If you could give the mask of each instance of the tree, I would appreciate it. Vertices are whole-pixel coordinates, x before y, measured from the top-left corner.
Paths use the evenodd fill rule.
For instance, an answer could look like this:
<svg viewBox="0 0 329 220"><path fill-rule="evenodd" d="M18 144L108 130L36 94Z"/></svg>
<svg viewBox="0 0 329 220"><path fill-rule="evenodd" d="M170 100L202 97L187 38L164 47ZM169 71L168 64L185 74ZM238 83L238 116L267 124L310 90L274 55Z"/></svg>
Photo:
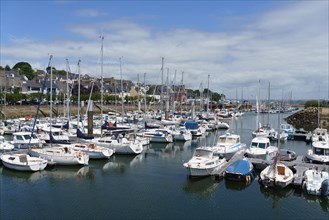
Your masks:
<svg viewBox="0 0 329 220"><path fill-rule="evenodd" d="M30 80L34 78L35 74L30 64L26 62L20 62L14 65L13 69L17 70L20 75L24 75Z"/></svg>
<svg viewBox="0 0 329 220"><path fill-rule="evenodd" d="M12 69L8 66L10 65L6 65L5 67L5 71L10 71Z"/></svg>

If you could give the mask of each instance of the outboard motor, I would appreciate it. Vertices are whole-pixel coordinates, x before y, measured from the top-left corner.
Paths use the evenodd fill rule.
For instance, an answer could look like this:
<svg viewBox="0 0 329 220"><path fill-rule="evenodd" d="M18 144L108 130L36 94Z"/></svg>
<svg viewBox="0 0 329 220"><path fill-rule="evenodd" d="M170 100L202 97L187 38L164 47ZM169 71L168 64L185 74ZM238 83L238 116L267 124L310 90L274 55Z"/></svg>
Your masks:
<svg viewBox="0 0 329 220"><path fill-rule="evenodd" d="M327 179L326 179L322 182L321 187L321 196L325 198L329 198L329 180Z"/></svg>

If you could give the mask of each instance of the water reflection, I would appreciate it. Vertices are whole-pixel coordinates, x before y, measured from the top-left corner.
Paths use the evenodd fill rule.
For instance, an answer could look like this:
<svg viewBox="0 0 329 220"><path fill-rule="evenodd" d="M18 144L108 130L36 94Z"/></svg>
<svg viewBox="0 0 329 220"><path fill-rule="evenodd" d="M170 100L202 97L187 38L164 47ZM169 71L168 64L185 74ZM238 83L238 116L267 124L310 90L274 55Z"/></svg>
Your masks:
<svg viewBox="0 0 329 220"><path fill-rule="evenodd" d="M3 166L0 169L2 175L9 177L13 180L16 181L24 181L31 182L39 180L47 176L47 172L45 170L36 172L21 172L14 170L9 169Z"/></svg>
<svg viewBox="0 0 329 220"><path fill-rule="evenodd" d="M183 190L188 193L197 194L197 195L209 197L210 196L213 194L216 188L219 184L219 182L210 177L205 177L203 178L188 178L185 185L183 186Z"/></svg>
<svg viewBox="0 0 329 220"><path fill-rule="evenodd" d="M280 200L287 198L293 194L295 189L290 186L287 187L279 190L269 187L265 187L261 184L259 184L260 188L260 191L264 196L267 199L271 198L273 200L272 203L272 208L278 208L279 206Z"/></svg>
<svg viewBox="0 0 329 220"><path fill-rule="evenodd" d="M240 182L241 181L230 181L225 179L224 181L225 183L225 188L229 190L240 191L244 190L245 189L249 186L250 186L253 181L252 179L252 181L248 183L244 181Z"/></svg>
<svg viewBox="0 0 329 220"><path fill-rule="evenodd" d="M310 195L305 191L301 189L297 190L296 188L293 195L297 197L300 197L304 199L309 203L320 204L322 210L329 213L329 199L326 199L319 196L311 195Z"/></svg>
<svg viewBox="0 0 329 220"><path fill-rule="evenodd" d="M110 160L104 164L103 164L101 168L103 172L115 171L121 173L125 173L127 169L141 163L144 159L144 154L141 154L137 155L113 155ZM94 163L90 163L93 165L94 165Z"/></svg>
<svg viewBox="0 0 329 220"><path fill-rule="evenodd" d="M46 173L47 177L52 178L59 180L64 180L74 178L78 179L82 179L83 177L88 175L90 173L90 169L89 166L78 167L70 166L55 166L55 167L49 170L46 170Z"/></svg>

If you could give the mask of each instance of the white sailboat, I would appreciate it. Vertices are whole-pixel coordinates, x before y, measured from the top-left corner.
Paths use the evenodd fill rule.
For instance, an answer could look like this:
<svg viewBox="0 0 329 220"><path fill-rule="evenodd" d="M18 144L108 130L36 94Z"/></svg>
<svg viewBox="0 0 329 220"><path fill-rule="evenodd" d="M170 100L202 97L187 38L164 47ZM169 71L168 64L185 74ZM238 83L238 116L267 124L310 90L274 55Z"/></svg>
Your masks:
<svg viewBox="0 0 329 220"><path fill-rule="evenodd" d="M279 188L281 189L286 187L290 184L291 184L294 178L294 174L292 170L290 168L280 161L280 151L277 151L277 155L274 159L273 164L268 165L265 169L261 171L260 176L260 182L266 187ZM280 125L280 112L278 115L278 125ZM278 149L280 149L280 141L278 141ZM279 135L278 139L280 139L280 133L277 135Z"/></svg>
<svg viewBox="0 0 329 220"><path fill-rule="evenodd" d="M48 163L47 160L40 158L31 156L25 153L14 154L10 154L6 153L0 156L0 158L4 166L10 169L21 171L39 171L44 170Z"/></svg>

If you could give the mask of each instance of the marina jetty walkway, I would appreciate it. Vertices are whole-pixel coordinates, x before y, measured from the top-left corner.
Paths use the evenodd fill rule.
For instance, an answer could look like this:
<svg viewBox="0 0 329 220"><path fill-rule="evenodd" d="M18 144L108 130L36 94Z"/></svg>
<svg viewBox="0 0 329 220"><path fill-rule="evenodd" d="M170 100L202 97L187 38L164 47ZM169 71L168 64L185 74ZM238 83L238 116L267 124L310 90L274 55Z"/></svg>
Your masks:
<svg viewBox="0 0 329 220"><path fill-rule="evenodd" d="M321 164L317 164L307 163L303 161L303 156L299 156L295 159L297 160L289 161L280 161L284 164L290 168L294 171L295 175L294 179L292 183L295 186L302 186L303 179L303 175L306 170L313 169L324 170L328 171L329 167L329 165ZM242 149L233 155L231 159L224 165L223 166L216 169L212 172L212 175L214 175L216 179L220 179L224 177L224 172L227 168L229 166L236 161L244 158L245 149ZM261 170L265 168L269 165L273 163L273 161L269 161L261 159L252 158L248 158L249 161L253 164L255 169L257 169Z"/></svg>

